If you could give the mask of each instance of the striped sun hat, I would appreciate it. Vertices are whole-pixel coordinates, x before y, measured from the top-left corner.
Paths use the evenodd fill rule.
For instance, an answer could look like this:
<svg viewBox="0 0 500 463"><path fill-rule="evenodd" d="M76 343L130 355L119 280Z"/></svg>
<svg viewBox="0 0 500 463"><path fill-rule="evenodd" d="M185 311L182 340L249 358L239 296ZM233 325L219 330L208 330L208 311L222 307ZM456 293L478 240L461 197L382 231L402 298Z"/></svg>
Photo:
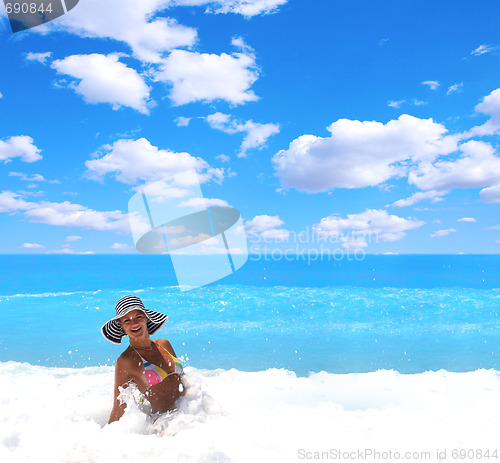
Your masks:
<svg viewBox="0 0 500 463"><path fill-rule="evenodd" d="M152 335L160 329L168 319L168 316L145 308L143 302L138 296L126 295L119 300L115 307L116 316L104 324L101 329L103 336L109 341L115 344L121 344L122 337L126 335L119 323L118 319L126 315L133 310L140 310L147 316L147 328L150 335Z"/></svg>

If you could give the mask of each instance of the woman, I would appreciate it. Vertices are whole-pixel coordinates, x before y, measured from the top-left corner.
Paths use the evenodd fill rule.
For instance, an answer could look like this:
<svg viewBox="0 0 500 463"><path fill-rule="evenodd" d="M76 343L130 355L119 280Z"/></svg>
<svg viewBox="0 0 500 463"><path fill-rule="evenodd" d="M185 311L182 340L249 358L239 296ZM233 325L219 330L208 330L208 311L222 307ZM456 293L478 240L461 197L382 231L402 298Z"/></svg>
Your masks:
<svg viewBox="0 0 500 463"><path fill-rule="evenodd" d="M159 330L169 318L165 315L146 309L139 297L128 295L119 300L115 308L116 316L103 325L101 332L106 339L115 344L120 344L123 336L129 336L129 346L116 361L115 374L114 401L109 423L119 420L125 412L126 404L119 401L120 387L125 388L132 382L136 384L143 397L151 403L153 412L162 413L173 409L178 398L185 394L181 378L184 369L178 360L172 347L168 341L163 339L151 340L150 336Z"/></svg>

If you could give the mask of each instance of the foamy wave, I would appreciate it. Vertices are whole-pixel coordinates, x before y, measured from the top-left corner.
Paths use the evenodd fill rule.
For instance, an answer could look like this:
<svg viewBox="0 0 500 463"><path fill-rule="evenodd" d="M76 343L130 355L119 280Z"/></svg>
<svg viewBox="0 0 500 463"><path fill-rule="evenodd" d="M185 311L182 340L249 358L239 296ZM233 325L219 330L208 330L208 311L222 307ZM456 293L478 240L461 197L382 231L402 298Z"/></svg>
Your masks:
<svg viewBox="0 0 500 463"><path fill-rule="evenodd" d="M370 448L382 450L431 451L433 457L439 448L494 448L498 440L498 417L500 409L500 373L494 370L480 370L464 373L441 371L407 375L385 370L370 373L348 374L315 373L307 377L298 377L291 371L274 369L256 372L186 368L187 395L181 400L177 411L156 417L147 414L131 403L121 421L107 425L112 401L113 367L91 367L80 369L39 367L24 363L0 362L0 375L2 379L0 406L0 462L25 461L32 456L38 462L107 462L125 459L149 462L256 462L292 462L309 452L327 452L332 449L349 450Z"/></svg>
<svg viewBox="0 0 500 463"><path fill-rule="evenodd" d="M19 298L39 298L56 297L78 295L95 295L101 292L101 289L93 291L86 291L64 292L48 292L32 294L28 293L21 293L10 295L0 295L0 299Z"/></svg>

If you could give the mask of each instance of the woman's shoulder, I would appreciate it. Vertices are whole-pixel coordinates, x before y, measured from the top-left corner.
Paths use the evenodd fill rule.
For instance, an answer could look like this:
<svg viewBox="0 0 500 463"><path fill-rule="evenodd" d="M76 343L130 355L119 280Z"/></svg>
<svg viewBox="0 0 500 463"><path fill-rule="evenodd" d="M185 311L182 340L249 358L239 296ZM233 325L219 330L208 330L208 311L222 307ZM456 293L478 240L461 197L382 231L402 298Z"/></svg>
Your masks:
<svg viewBox="0 0 500 463"><path fill-rule="evenodd" d="M170 345L170 344L168 340L164 339L155 339L154 342L164 346L168 345L169 347Z"/></svg>
<svg viewBox="0 0 500 463"><path fill-rule="evenodd" d="M138 355L134 350L129 347L117 358L116 365L122 367L129 367L134 365L137 364L137 355Z"/></svg>
<svg viewBox="0 0 500 463"><path fill-rule="evenodd" d="M165 349L170 353L174 356L174 352L172 347L169 341L165 339L156 339L153 341Z"/></svg>

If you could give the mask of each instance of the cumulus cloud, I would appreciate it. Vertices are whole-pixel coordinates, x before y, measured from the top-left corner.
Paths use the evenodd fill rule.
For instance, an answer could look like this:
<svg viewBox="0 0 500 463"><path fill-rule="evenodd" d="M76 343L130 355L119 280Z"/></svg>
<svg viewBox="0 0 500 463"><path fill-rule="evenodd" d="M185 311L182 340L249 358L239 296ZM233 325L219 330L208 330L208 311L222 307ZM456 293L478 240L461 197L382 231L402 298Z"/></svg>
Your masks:
<svg viewBox="0 0 500 463"><path fill-rule="evenodd" d="M5 191L0 194L0 212L12 213L21 212L32 222L61 226L80 227L97 230L107 230L121 232L125 233L130 232L129 216L119 211L96 211L82 205L70 203L66 201L59 203L44 201L37 202L29 201L25 201L19 194L9 191Z"/></svg>
<svg viewBox="0 0 500 463"><path fill-rule="evenodd" d="M4 212L13 213L19 211L27 210L30 207L30 203L26 202L19 194L9 191L3 191L0 195L0 213Z"/></svg>
<svg viewBox="0 0 500 463"><path fill-rule="evenodd" d="M170 98L175 106L199 101L207 103L217 100L224 100L234 105L238 105L259 99L250 88L257 79L259 74L255 64L255 55L246 49L241 52L230 54L222 53L221 55L195 52L177 49L172 51L162 64L156 78L171 85Z"/></svg>
<svg viewBox="0 0 500 463"><path fill-rule="evenodd" d="M441 124L436 123L429 119L421 119L407 115L402 115L396 120L392 120L385 124L374 121L361 121L341 119L329 126L331 137L325 138L309 135L303 135L291 142L288 149L278 152L273 158L273 163L282 187L295 189L311 193L326 191L336 188L359 188L379 185L392 178L406 175L408 161L417 162L434 160L438 155L453 152L456 148L456 137L445 136L447 129Z"/></svg>
<svg viewBox="0 0 500 463"><path fill-rule="evenodd" d="M315 232L320 236L333 237L337 237L344 247L349 249L365 247L367 244L367 238L371 241L379 241L391 242L403 239L408 231L422 226L425 222L412 218L403 218L395 215L391 215L385 210L368 209L363 212L358 214L348 214L346 218L342 218L337 215L332 215L324 218L317 224L313 227Z"/></svg>
<svg viewBox="0 0 500 463"><path fill-rule="evenodd" d="M487 203L500 203L500 184L498 184L493 186L485 188L480 191L480 196L483 201Z"/></svg>
<svg viewBox="0 0 500 463"><path fill-rule="evenodd" d="M201 158L193 156L185 152L174 152L170 150L161 149L152 145L145 137L137 140L120 139L111 145L106 145L101 148L100 152L96 153L96 159L86 161L87 174L91 179L102 180L107 174L114 174L116 180L126 184L135 184L141 181L149 182L164 179L191 169L199 173L199 180L203 182L214 180L220 182L224 176L224 169L218 168L211 168L207 162ZM178 176L179 184L182 180L181 176Z"/></svg>
<svg viewBox="0 0 500 463"><path fill-rule="evenodd" d="M177 48L193 46L197 40L197 33L196 29L179 24L175 19L165 16L165 12L170 8L176 6L206 6L206 11L210 13L229 13L240 14L248 18L257 15L267 14L276 12L280 6L285 4L288 0L127 0L87 0L79 2L78 7L53 22L37 27L34 32L45 33L62 30L86 38L100 38L109 39L127 44L136 58L144 62L159 63L165 53Z"/></svg>
<svg viewBox="0 0 500 463"><path fill-rule="evenodd" d="M42 151L34 145L32 137L21 135L23 136L12 136L4 141L0 140L0 160L5 163L9 162L14 158L19 157L22 161L30 163L40 160L42 157L39 153Z"/></svg>
<svg viewBox="0 0 500 463"><path fill-rule="evenodd" d="M247 133L240 147L238 157L246 157L248 149L262 149L269 138L273 135L279 133L279 125L271 123L266 124L256 123L250 120L243 123L231 118L229 115L218 112L206 117L206 119L212 128L219 130L229 134L240 133Z"/></svg>
<svg viewBox="0 0 500 463"><path fill-rule="evenodd" d="M422 85L426 85L432 90L436 90L439 86L440 85L439 82L431 80L427 81L423 81L422 84Z"/></svg>
<svg viewBox="0 0 500 463"><path fill-rule="evenodd" d="M156 63L160 62L164 53L179 47L189 47L195 44L197 37L197 33L195 29L181 25L175 19L156 16L161 12L174 4L172 0L86 0L80 2L77 8L53 22L36 29L41 32L46 32L52 30L62 30L82 37L111 39L117 41L126 43L130 48L134 56L144 62Z"/></svg>
<svg viewBox="0 0 500 463"><path fill-rule="evenodd" d="M485 114L490 116L490 119L483 125L475 127L463 135L466 137L489 135L500 133L500 88L498 88L482 99L484 100L475 107L476 112Z"/></svg>
<svg viewBox="0 0 500 463"><path fill-rule="evenodd" d="M456 220L459 222L464 222L475 223L476 221L476 219L471 217L464 217Z"/></svg>
<svg viewBox="0 0 500 463"><path fill-rule="evenodd" d="M71 235L66 237L66 241L70 242L77 241L82 239L82 237L77 235Z"/></svg>
<svg viewBox="0 0 500 463"><path fill-rule="evenodd" d="M496 156L494 148L488 143L472 140L464 143L460 146L461 154L457 159L449 160L439 160L434 163L421 163L417 169L409 174L409 182L424 190L449 190L455 188L475 188L488 186L500 182L500 158Z"/></svg>
<svg viewBox="0 0 500 463"><path fill-rule="evenodd" d="M104 55L95 53L87 55L73 55L60 60L55 60L51 65L59 74L65 74L81 81L69 85L89 103L110 103L114 109L118 109L122 106L130 107L144 114L149 114L148 104L150 88L146 84L141 76L133 69L120 62L117 55Z"/></svg>
<svg viewBox="0 0 500 463"><path fill-rule="evenodd" d="M248 237L250 238L266 240L274 240L283 241L288 239L289 235L289 231L281 227L285 223L279 216L259 215L250 220L246 221L244 227Z"/></svg>
<svg viewBox="0 0 500 463"><path fill-rule="evenodd" d="M47 64L46 63L52 55L52 52L37 53L33 52L28 52L25 57L26 61L35 61L39 62L43 64Z"/></svg>
<svg viewBox="0 0 500 463"><path fill-rule="evenodd" d="M437 238L445 236L451 233L457 232L456 231L456 229L441 229L443 230L438 230L430 235L431 238Z"/></svg>

